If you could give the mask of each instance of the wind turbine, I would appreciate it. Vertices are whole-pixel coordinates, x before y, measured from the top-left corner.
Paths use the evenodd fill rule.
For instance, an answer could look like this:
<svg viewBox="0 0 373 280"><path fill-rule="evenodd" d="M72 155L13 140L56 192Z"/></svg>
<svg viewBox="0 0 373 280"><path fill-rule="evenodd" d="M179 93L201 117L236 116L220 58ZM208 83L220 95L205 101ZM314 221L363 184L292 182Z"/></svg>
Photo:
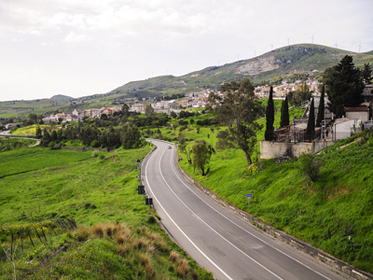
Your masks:
<svg viewBox="0 0 373 280"><path fill-rule="evenodd" d="M273 50L273 44L269 44L271 45L271 50Z"/></svg>
<svg viewBox="0 0 373 280"><path fill-rule="evenodd" d="M338 46L337 41L334 46L337 48L338 48Z"/></svg>
<svg viewBox="0 0 373 280"><path fill-rule="evenodd" d="M287 37L288 41L288 47L289 45L289 41L291 37Z"/></svg>
<svg viewBox="0 0 373 280"><path fill-rule="evenodd" d="M312 43L313 45L314 36L313 38L313 34L310 38L312 39Z"/></svg>
<svg viewBox="0 0 373 280"><path fill-rule="evenodd" d="M360 42L358 48L359 46L359 54L360 52L360 51L362 47L361 48L361 44Z"/></svg>

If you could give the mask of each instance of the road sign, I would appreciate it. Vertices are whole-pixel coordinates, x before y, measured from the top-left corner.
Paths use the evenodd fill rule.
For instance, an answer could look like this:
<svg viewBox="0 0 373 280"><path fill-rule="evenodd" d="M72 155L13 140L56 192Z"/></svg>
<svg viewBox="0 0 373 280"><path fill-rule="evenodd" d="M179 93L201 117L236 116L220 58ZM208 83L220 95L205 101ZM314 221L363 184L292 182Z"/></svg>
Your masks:
<svg viewBox="0 0 373 280"><path fill-rule="evenodd" d="M252 194L247 194L247 197L249 200L252 199Z"/></svg>
<svg viewBox="0 0 373 280"><path fill-rule="evenodd" d="M146 198L146 205L150 205L149 206L153 205L153 203L152 198Z"/></svg>
<svg viewBox="0 0 373 280"><path fill-rule="evenodd" d="M139 185L141 186L138 186L138 194L139 194L142 195L140 194L145 194L145 189L143 185Z"/></svg>

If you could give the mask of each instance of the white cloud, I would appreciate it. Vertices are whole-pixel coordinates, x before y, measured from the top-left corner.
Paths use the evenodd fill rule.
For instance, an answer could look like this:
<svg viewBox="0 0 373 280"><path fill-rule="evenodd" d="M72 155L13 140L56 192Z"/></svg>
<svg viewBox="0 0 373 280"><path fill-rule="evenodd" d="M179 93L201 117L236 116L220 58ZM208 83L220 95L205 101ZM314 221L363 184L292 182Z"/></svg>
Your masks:
<svg viewBox="0 0 373 280"><path fill-rule="evenodd" d="M63 41L68 42L80 42L88 40L88 37L86 35L78 34L77 34L73 31L71 31L64 39Z"/></svg>
<svg viewBox="0 0 373 280"><path fill-rule="evenodd" d="M12 79L19 69L34 71L34 67L40 69L39 73L54 75L52 79L56 82L61 73L56 73L55 64L63 72L64 81L68 81L71 67L78 69L70 83L66 82L61 83L66 89L66 94L76 91L77 96L82 89L82 85L95 80L98 91L111 89L130 80L139 79L165 74L167 69L168 74L180 75L212 65L221 64L234 61L238 57L244 59L259 55L271 49L271 43L275 49L287 45L287 37L291 37L290 44L303 43L311 43L311 36L314 36L314 43L332 46L337 42L340 48L357 51L360 43L364 52L373 49L373 45L371 12L373 8L373 1L369 0L312 0L291 1L252 0L117 0L0 0L0 52L2 56L16 58L8 61L0 61L0 71L9 76L8 81L17 80L17 76ZM0 87L14 95L27 92L27 74L24 83L7 83L8 91L3 87L0 80ZM7 71L8 64L15 64L17 70L11 72ZM74 83L76 75L80 76L81 84ZM90 94L87 87L86 95ZM40 76L40 82L45 78ZM32 94L38 94L36 90Z"/></svg>

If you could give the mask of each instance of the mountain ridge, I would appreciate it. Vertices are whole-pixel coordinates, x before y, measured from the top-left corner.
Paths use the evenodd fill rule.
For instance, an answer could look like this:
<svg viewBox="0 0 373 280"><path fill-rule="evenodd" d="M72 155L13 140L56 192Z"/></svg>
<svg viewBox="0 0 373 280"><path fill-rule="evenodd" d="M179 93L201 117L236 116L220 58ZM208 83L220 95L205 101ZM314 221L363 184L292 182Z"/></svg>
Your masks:
<svg viewBox="0 0 373 280"><path fill-rule="evenodd" d="M269 51L257 57L225 64L221 66L211 66L180 76L162 76L136 81L132 81L112 90L107 94L126 94L130 96L136 96L135 92L142 91L151 95L159 93L168 95L185 93L187 91L197 91L208 88L211 89L225 82L237 79L249 78L254 83L259 83L262 81L268 81L277 76L288 75L295 72L309 72L313 70L323 71L327 68L333 66L339 62L344 55L352 55L356 66L361 67L365 63L369 63L373 64L373 50L365 53L358 53L315 44L298 44L284 47Z"/></svg>

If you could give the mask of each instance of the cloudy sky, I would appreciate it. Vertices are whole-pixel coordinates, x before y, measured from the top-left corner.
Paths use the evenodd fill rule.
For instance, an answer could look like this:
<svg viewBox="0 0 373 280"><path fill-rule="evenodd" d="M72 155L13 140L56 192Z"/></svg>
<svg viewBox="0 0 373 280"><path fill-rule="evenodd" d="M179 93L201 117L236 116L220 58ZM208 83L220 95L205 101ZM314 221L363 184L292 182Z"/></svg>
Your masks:
<svg viewBox="0 0 373 280"><path fill-rule="evenodd" d="M18 0L0 0L0 101L45 98L49 98L56 94L63 94L75 97L107 92L128 82L167 74L178 76L210 66L233 62L239 59L248 59L288 44L313 43L359 52L359 44L362 52L373 50L373 0L212 0Z"/></svg>

